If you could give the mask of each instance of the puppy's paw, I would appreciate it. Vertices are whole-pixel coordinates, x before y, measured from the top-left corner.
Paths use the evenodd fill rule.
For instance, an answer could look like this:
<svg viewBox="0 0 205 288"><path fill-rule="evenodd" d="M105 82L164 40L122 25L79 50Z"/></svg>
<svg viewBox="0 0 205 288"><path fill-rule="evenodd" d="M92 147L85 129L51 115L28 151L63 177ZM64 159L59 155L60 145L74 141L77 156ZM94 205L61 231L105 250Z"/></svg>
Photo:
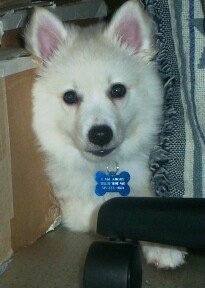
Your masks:
<svg viewBox="0 0 205 288"><path fill-rule="evenodd" d="M59 202L61 203L61 207L62 221L63 225L68 228L72 231L81 232L95 231L96 229L97 210L96 205L95 203L89 202L85 203L80 199L73 198L75 199L67 199L63 201Z"/></svg>
<svg viewBox="0 0 205 288"><path fill-rule="evenodd" d="M155 244L153 244L148 245L143 245L142 247L143 253L148 264L152 264L158 268L171 269L173 269L185 263L185 257L187 253L185 250L167 246L155 246Z"/></svg>

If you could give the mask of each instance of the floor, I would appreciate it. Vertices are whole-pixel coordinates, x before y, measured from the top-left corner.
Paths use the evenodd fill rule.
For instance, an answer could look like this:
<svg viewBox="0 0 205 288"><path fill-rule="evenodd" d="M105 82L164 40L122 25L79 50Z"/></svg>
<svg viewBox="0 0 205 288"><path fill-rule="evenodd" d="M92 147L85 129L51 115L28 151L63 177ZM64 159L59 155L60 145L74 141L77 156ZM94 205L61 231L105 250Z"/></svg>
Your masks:
<svg viewBox="0 0 205 288"><path fill-rule="evenodd" d="M11 263L8 268L0 278L0 287L5 288L61 288L81 288L82 286L83 263L84 263L86 254L90 245L97 237L93 235L72 233L62 227L58 227L55 231L48 234L40 239L30 247L25 248L15 254ZM142 288L205 288L205 252L194 252L192 251L187 259L187 264L177 270L171 271L166 271L158 270L150 265L146 265L143 259L143 281Z"/></svg>

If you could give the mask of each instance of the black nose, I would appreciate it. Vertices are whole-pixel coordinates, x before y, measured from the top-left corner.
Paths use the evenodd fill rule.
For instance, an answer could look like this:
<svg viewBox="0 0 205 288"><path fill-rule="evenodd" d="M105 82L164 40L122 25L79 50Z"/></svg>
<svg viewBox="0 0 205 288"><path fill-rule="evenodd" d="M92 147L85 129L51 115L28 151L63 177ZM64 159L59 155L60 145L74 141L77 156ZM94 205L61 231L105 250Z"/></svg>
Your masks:
<svg viewBox="0 0 205 288"><path fill-rule="evenodd" d="M95 125L97 126L93 126L89 131L88 136L89 141L94 144L102 147L103 146L109 143L113 137L113 132L111 128L107 125Z"/></svg>

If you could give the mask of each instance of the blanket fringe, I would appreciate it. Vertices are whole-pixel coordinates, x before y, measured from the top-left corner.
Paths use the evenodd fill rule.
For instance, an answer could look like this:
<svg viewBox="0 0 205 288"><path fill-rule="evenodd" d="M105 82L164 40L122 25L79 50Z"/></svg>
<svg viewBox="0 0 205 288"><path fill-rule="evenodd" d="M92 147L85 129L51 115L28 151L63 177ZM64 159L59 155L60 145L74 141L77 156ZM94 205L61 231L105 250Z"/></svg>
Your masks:
<svg viewBox="0 0 205 288"><path fill-rule="evenodd" d="M172 65L168 60L167 46L170 44L166 42L165 32L166 34L166 27L163 26L161 22L161 17L158 5L158 1L148 0L143 0L142 2L145 6L147 11L152 17L156 25L157 37L156 45L157 47L157 53L155 57L155 61L156 61L160 75L164 84L164 104L163 125L159 134L159 143L154 148L150 156L150 167L152 174L151 182L154 190L157 195L162 197L169 196L170 192L170 187L169 174L166 168L168 161L169 163L170 140L170 136L173 132L174 128L174 120L176 113L175 109L172 104L173 87L175 82L175 76L173 73Z"/></svg>

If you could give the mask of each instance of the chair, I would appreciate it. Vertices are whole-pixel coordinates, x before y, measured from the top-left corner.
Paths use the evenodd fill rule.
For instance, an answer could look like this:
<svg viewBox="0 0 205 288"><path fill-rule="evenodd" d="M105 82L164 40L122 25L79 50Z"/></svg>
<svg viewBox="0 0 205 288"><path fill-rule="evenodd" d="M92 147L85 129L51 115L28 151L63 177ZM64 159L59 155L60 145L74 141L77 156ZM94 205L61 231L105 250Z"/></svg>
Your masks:
<svg viewBox="0 0 205 288"><path fill-rule="evenodd" d="M106 237L111 240L104 242L95 242L91 245L87 255L84 269L83 288L141 288L142 273L141 260L139 245L139 241L145 241L178 246L190 248L205 249L205 199L179 198L136 198L113 198L102 205L98 214L97 233Z"/></svg>

